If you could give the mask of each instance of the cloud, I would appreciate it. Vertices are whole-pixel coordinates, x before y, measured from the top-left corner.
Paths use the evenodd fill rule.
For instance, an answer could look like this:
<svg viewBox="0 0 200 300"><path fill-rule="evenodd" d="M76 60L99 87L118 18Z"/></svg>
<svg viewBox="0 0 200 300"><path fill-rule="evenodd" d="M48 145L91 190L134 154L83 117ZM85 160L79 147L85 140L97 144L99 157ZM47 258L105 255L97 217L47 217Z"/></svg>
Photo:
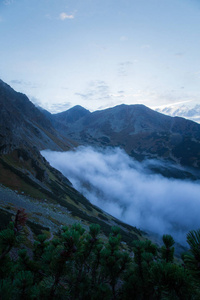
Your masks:
<svg viewBox="0 0 200 300"><path fill-rule="evenodd" d="M119 63L120 66L129 66L133 64L131 61L127 61Z"/></svg>
<svg viewBox="0 0 200 300"><path fill-rule="evenodd" d="M48 13L49 14L45 14L45 18L49 20L52 20L52 16Z"/></svg>
<svg viewBox="0 0 200 300"><path fill-rule="evenodd" d="M42 105L43 105L41 100L35 97L31 96L29 96L29 98L34 105L35 103L35 106L39 106L42 107Z"/></svg>
<svg viewBox="0 0 200 300"><path fill-rule="evenodd" d="M52 104L48 103L45 105L45 110L46 108L49 112L53 113L57 113L62 112L68 110L71 106L72 108L72 106L71 102L67 102L63 103L56 103Z"/></svg>
<svg viewBox="0 0 200 300"><path fill-rule="evenodd" d="M66 19L74 19L74 15L72 14L67 14L64 12L62 12L61 14L60 12L59 19L63 21Z"/></svg>
<svg viewBox="0 0 200 300"><path fill-rule="evenodd" d="M20 85L27 86L31 88L36 88L39 86L37 85L27 81L15 79L14 79L10 81L11 84L16 85Z"/></svg>
<svg viewBox="0 0 200 300"><path fill-rule="evenodd" d="M175 56L178 57L183 57L184 55L184 53L182 52L179 52L175 53Z"/></svg>
<svg viewBox="0 0 200 300"><path fill-rule="evenodd" d="M141 49L148 49L152 47L148 44L145 44L141 46Z"/></svg>
<svg viewBox="0 0 200 300"><path fill-rule="evenodd" d="M169 179L151 173L149 166L152 165L162 166L162 162L153 160L140 163L135 161L119 148L95 149L91 147L80 147L73 151L64 153L48 151L41 151L42 155L49 161L51 165L59 170L73 183L74 187L82 193L93 203L109 213L125 222L144 230L153 232L161 235L166 233L172 234L177 242L185 243L186 233L190 230L200 228L200 217L199 219L200 203L199 199L200 191L200 187L199 183L182 180Z"/></svg>
<svg viewBox="0 0 200 300"><path fill-rule="evenodd" d="M91 101L108 99L111 97L110 92L110 87L104 82L106 81L98 80L94 80L89 83L88 87L85 92L81 93L82 92L75 93L75 95L80 96L82 99L87 100L91 100Z"/></svg>
<svg viewBox="0 0 200 300"><path fill-rule="evenodd" d="M127 41L128 39L128 37L126 36L121 36L120 39L120 41Z"/></svg>
<svg viewBox="0 0 200 300"><path fill-rule="evenodd" d="M174 117L177 116L192 120L196 122L200 123L200 105L195 103L191 106L187 105L184 104L187 103L193 102L188 100L189 101L182 101L168 105L164 106L160 106L156 108L157 111Z"/></svg>
<svg viewBox="0 0 200 300"><path fill-rule="evenodd" d="M130 71L130 68L133 64L133 62L129 61L124 61L126 62L122 62L118 64L119 68L118 66L118 74L121 76L128 76Z"/></svg>
<svg viewBox="0 0 200 300"><path fill-rule="evenodd" d="M10 81L11 84L20 84L20 85L25 83L21 80L14 80L16 79Z"/></svg>
<svg viewBox="0 0 200 300"><path fill-rule="evenodd" d="M93 92L84 93L86 94L82 93L75 93L75 95L79 96L84 99L88 99L94 96L94 92L92 91Z"/></svg>
<svg viewBox="0 0 200 300"><path fill-rule="evenodd" d="M5 5L10 5L15 1L13 0L4 0L3 3Z"/></svg>

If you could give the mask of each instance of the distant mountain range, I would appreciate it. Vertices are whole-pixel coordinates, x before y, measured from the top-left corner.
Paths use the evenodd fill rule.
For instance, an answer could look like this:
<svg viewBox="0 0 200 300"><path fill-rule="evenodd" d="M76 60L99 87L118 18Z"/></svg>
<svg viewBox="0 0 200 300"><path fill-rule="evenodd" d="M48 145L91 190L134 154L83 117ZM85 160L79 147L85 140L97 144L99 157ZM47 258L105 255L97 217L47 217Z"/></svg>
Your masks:
<svg viewBox="0 0 200 300"><path fill-rule="evenodd" d="M168 106L163 108L159 108L155 110L158 111L158 112L172 116L177 116L185 118L196 122L200 123L200 105L198 105L198 104L192 107L191 108L185 105L178 105L178 104L176 105Z"/></svg>
<svg viewBox="0 0 200 300"><path fill-rule="evenodd" d="M56 125L64 135L80 144L105 147L107 146L123 148L129 155L139 160L150 158L162 159L187 167L193 168L200 171L200 125L192 121L177 117L170 117L152 110L142 105L120 105L115 107L91 113L80 106L76 106L65 112L57 114L51 116L52 120L61 126Z"/></svg>

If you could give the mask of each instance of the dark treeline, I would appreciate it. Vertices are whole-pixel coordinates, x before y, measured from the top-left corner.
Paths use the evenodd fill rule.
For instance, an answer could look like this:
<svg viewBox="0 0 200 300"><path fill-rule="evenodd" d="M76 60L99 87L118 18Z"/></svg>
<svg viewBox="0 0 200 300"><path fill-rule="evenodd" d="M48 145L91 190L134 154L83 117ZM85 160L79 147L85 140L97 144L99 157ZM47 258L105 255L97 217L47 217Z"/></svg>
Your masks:
<svg viewBox="0 0 200 300"><path fill-rule="evenodd" d="M171 235L163 235L163 246L159 248L149 240L133 241L132 252L121 242L120 229L113 226L109 238L105 240L99 237L100 229L99 225L92 224L88 233L79 223L69 227L65 226L49 242L45 234L38 235L36 240L32 246L25 233L26 215L23 210L18 210L14 221L10 223L8 227L0 232L0 299L4 300L15 299L41 299L98 300L136 299L140 300L157 299L179 299L183 300L200 299L200 230L188 232L187 241L190 247L188 253L183 254L180 263L174 263L174 241Z"/></svg>

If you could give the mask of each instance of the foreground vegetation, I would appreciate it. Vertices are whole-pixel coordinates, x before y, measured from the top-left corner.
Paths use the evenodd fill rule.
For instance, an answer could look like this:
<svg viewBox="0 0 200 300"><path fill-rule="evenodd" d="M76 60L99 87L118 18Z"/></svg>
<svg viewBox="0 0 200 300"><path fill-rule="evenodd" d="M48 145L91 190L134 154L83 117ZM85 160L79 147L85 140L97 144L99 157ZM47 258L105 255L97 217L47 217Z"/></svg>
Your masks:
<svg viewBox="0 0 200 300"><path fill-rule="evenodd" d="M190 247L190 251L183 255L183 261L179 264L174 262L174 239L169 235L163 235L163 245L160 249L149 240L137 240L133 242L132 252L125 251L125 245L121 243L120 231L119 227L113 227L108 240L103 240L99 237L100 225L92 224L88 233L78 223L70 227L65 226L53 239L47 240L45 234L38 235L31 250L26 240L27 238L24 232L24 228L26 221L26 213L22 210L18 210L14 221L10 223L8 227L0 232L0 299L67 299L94 300L103 299L107 300L130 299L146 300L151 299L200 299L200 230L188 232L187 241Z"/></svg>

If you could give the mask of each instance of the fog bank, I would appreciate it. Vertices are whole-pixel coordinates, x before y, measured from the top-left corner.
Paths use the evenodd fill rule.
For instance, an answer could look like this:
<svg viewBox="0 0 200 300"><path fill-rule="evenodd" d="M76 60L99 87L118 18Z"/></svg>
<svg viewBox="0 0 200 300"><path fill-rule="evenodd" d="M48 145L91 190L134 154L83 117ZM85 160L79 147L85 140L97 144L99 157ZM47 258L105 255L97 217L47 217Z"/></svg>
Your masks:
<svg viewBox="0 0 200 300"><path fill-rule="evenodd" d="M45 150L41 152L53 167L59 170L72 182L73 186L85 196L90 201L112 215L127 223L144 230L148 230L160 234L171 233L177 242L184 242L186 234L189 230L200 228L200 220L199 216L200 206L200 184L184 180L170 179L165 178L160 175L151 174L148 169L149 161L139 163L132 159L122 150L118 148L98 149L90 147L79 147L75 151L61 152L57 152ZM163 163L154 161L153 163L161 164Z"/></svg>

